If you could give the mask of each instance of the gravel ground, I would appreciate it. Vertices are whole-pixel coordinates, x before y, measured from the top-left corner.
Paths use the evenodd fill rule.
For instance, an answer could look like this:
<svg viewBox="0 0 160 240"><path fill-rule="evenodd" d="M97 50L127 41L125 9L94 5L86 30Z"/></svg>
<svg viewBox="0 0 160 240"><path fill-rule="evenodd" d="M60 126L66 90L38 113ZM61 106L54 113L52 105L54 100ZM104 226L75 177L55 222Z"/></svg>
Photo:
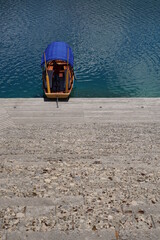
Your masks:
<svg viewBox="0 0 160 240"><path fill-rule="evenodd" d="M31 239L83 239L133 240L148 240L146 239L158 240L160 235L160 123L123 123L119 124L103 123L83 123L57 124L51 123L49 127L44 124L19 125L15 127L7 127L0 136L0 239L6 240Z"/></svg>

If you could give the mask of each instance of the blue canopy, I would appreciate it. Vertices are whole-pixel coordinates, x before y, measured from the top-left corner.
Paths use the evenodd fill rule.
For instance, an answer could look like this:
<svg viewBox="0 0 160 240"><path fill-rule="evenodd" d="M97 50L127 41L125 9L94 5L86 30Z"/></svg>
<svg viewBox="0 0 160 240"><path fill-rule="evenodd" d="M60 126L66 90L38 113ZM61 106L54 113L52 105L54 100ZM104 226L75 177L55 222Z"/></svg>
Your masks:
<svg viewBox="0 0 160 240"><path fill-rule="evenodd" d="M46 59L47 62L53 60L61 60L67 62L67 57L69 57L69 61L68 61L71 66L73 67L74 60L74 56L72 50L67 43L63 42L51 42L53 43L49 44L45 51L45 55ZM42 67L45 63L44 58L44 53L43 53L41 61L41 65ZM69 56L67 56L68 54L68 48L69 50Z"/></svg>

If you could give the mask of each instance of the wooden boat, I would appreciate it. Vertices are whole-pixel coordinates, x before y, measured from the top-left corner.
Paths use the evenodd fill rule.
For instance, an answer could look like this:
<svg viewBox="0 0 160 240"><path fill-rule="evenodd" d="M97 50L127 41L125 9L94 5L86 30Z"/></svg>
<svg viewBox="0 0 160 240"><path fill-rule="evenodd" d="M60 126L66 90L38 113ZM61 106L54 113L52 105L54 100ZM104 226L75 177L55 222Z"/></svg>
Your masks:
<svg viewBox="0 0 160 240"><path fill-rule="evenodd" d="M48 98L58 99L59 98L69 98L70 95L72 91L74 82L74 72L73 68L74 58L72 50L69 46L69 45L64 42L53 42L47 47L42 57L41 63L42 71L43 88L45 96Z"/></svg>

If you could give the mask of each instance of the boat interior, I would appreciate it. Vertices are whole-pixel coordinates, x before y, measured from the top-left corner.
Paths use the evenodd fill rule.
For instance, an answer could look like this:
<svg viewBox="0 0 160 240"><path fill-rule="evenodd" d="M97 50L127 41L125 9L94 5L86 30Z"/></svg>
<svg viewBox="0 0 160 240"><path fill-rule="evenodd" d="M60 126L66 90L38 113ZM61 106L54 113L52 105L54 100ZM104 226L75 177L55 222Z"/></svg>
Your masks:
<svg viewBox="0 0 160 240"><path fill-rule="evenodd" d="M65 62L63 61L59 61L55 60L47 63L47 72L49 77L49 81L50 89L51 93L65 93L66 91L66 85L67 73L68 75L68 87L67 92L69 92L71 88L73 81L73 77L74 73L73 72L73 68ZM43 83L43 87L46 93L47 91L46 72L45 68L44 70L43 68L43 75L42 73Z"/></svg>

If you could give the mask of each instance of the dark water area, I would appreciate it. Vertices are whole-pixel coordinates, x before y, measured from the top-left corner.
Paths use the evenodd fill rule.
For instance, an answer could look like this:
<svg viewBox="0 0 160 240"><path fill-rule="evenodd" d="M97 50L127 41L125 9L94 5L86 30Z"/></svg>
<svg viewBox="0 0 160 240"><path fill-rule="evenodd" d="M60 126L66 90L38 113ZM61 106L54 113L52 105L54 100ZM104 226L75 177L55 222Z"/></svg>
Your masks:
<svg viewBox="0 0 160 240"><path fill-rule="evenodd" d="M160 0L98 0L57 0L48 0L44 1L40 0L0 0L0 97L38 97L43 96L40 62L43 52L49 43L53 41L65 41L72 47L75 58L75 62L74 67L77 79L75 83L75 88L72 97L160 97Z"/></svg>

